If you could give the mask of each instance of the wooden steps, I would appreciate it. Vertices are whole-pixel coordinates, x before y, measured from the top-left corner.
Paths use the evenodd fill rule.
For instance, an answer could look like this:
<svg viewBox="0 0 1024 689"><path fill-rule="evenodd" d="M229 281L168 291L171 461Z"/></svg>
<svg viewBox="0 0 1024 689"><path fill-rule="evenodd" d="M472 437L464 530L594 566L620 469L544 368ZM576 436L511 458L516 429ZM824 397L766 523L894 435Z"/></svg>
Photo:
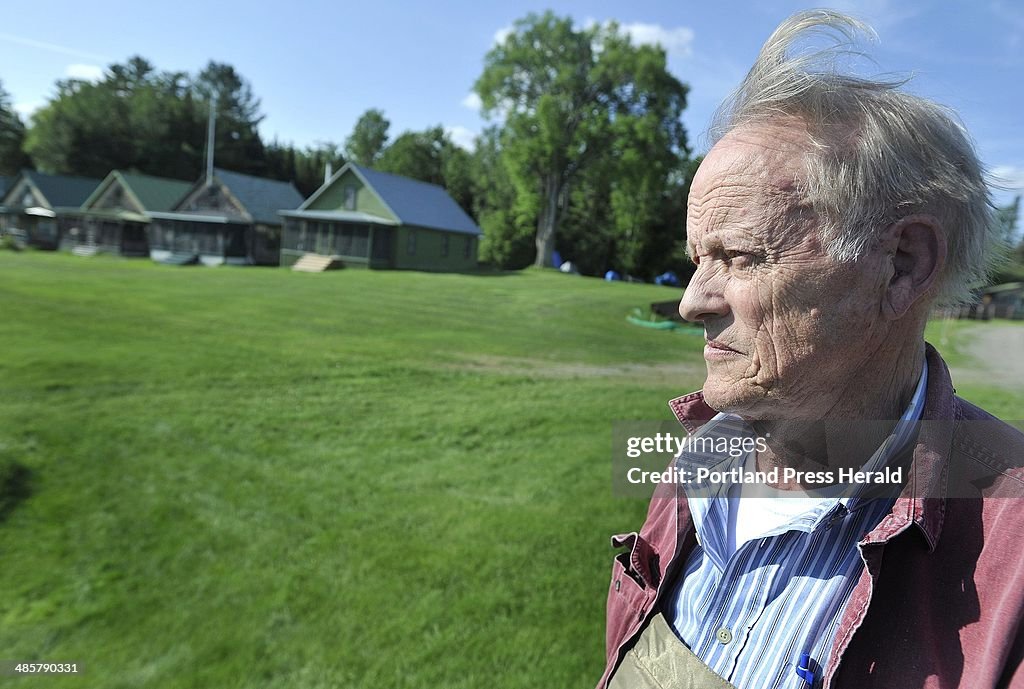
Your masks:
<svg viewBox="0 0 1024 689"><path fill-rule="evenodd" d="M150 255L151 259L158 263L169 265L195 265L198 261L198 255L193 253L185 252L174 252L167 250L151 250Z"/></svg>
<svg viewBox="0 0 1024 689"><path fill-rule="evenodd" d="M94 256L98 253L98 246L94 243L86 243L82 244L77 244L72 248L71 252L73 255L85 257Z"/></svg>
<svg viewBox="0 0 1024 689"><path fill-rule="evenodd" d="M334 256L326 256L315 253L305 253L296 263L292 265L292 270L304 272L320 272L342 268L343 264L341 260Z"/></svg>

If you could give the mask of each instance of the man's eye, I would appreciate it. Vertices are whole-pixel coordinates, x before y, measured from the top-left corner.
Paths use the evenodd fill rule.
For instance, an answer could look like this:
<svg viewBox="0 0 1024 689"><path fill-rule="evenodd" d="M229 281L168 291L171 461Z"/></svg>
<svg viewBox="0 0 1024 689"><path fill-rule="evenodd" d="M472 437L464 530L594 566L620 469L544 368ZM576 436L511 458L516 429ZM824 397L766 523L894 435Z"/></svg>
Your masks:
<svg viewBox="0 0 1024 689"><path fill-rule="evenodd" d="M733 267L747 267L753 265L755 256L749 252L734 250L727 250L723 252L724 258L729 265Z"/></svg>

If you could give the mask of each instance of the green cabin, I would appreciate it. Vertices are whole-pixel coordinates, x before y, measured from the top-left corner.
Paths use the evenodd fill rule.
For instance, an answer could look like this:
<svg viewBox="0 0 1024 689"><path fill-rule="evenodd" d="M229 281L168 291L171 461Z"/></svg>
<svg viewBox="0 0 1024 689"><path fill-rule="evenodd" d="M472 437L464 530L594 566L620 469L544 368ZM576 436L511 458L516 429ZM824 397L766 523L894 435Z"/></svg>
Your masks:
<svg viewBox="0 0 1024 689"><path fill-rule="evenodd" d="M273 180L215 168L210 179L205 176L193 185L171 211L150 213L152 220L147 230L151 258L158 262L172 264L201 263L205 265L278 265L280 254L281 217L277 213L283 209L296 209L302 202L302 196L292 183Z"/></svg>
<svg viewBox="0 0 1024 689"><path fill-rule="evenodd" d="M281 249L281 266L291 266L308 253L332 258L346 267L363 267L379 269L407 269L431 271L464 271L476 268L481 230L441 186L377 171L351 163L347 163L295 211L280 211L284 221Z"/></svg>
<svg viewBox="0 0 1024 689"><path fill-rule="evenodd" d="M100 183L98 179L41 173L33 170L23 170L10 182L7 190L0 201L0 228L5 232L23 232L29 245L48 250L56 250L64 237L81 223L81 206Z"/></svg>
<svg viewBox="0 0 1024 689"><path fill-rule="evenodd" d="M105 178L82 205L80 226L74 228L62 239L61 246L80 255L91 255L97 253L112 253L127 256L149 256L149 248L146 230L152 219L151 212L169 212L193 186L188 182L114 170Z"/></svg>

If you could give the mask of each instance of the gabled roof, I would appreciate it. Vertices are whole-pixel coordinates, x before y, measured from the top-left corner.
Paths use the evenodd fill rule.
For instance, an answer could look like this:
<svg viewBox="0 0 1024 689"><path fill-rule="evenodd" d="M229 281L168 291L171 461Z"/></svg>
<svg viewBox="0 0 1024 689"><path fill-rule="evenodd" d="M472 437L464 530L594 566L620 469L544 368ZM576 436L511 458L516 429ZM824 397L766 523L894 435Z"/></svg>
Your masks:
<svg viewBox="0 0 1024 689"><path fill-rule="evenodd" d="M123 172L115 170L111 172L82 205L87 206L97 201L111 184L118 180L141 206L144 211L170 211L192 187L192 183L188 182L141 174Z"/></svg>
<svg viewBox="0 0 1024 689"><path fill-rule="evenodd" d="M45 174L32 170L24 170L19 174L30 181L39 191L50 205L51 208L79 208L99 184L101 180L73 176ZM14 181L10 187L14 187Z"/></svg>
<svg viewBox="0 0 1024 689"><path fill-rule="evenodd" d="M277 211L297 209L303 201L301 195L292 183L262 178L221 169L215 168L214 177L227 187L230 192L244 207L256 222L279 225L281 221Z"/></svg>
<svg viewBox="0 0 1024 689"><path fill-rule="evenodd" d="M481 230L451 197L443 187L401 176L377 171L350 162L345 164L338 172L303 204L300 210L304 210L318 196L348 170L352 170L378 197L381 201L396 217L401 224L410 225L474 235L482 234Z"/></svg>
<svg viewBox="0 0 1024 689"><path fill-rule="evenodd" d="M191 188L191 183L178 180L134 173L119 173L123 181L147 211L170 211Z"/></svg>
<svg viewBox="0 0 1024 689"><path fill-rule="evenodd" d="M5 195L10 183L12 178L3 176L0 176L0 200Z"/></svg>

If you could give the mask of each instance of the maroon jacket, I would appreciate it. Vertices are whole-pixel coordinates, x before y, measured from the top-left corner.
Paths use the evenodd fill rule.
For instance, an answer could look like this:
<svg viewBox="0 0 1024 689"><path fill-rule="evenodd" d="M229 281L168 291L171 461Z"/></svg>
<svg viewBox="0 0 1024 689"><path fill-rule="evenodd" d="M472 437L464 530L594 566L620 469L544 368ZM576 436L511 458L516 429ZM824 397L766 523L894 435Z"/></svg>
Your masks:
<svg viewBox="0 0 1024 689"><path fill-rule="evenodd" d="M858 544L865 566L846 606L824 673L824 689L951 689L1024 688L1024 476L1024 434L955 396L947 367L933 347L926 347L929 373L924 412L906 486L887 517ZM685 495L672 484L662 484L656 491L641 531L612 537L613 547L627 547L614 561L607 606L606 668L597 688L603 689L697 541ZM690 433L715 414L698 392L670 401L673 412Z"/></svg>

